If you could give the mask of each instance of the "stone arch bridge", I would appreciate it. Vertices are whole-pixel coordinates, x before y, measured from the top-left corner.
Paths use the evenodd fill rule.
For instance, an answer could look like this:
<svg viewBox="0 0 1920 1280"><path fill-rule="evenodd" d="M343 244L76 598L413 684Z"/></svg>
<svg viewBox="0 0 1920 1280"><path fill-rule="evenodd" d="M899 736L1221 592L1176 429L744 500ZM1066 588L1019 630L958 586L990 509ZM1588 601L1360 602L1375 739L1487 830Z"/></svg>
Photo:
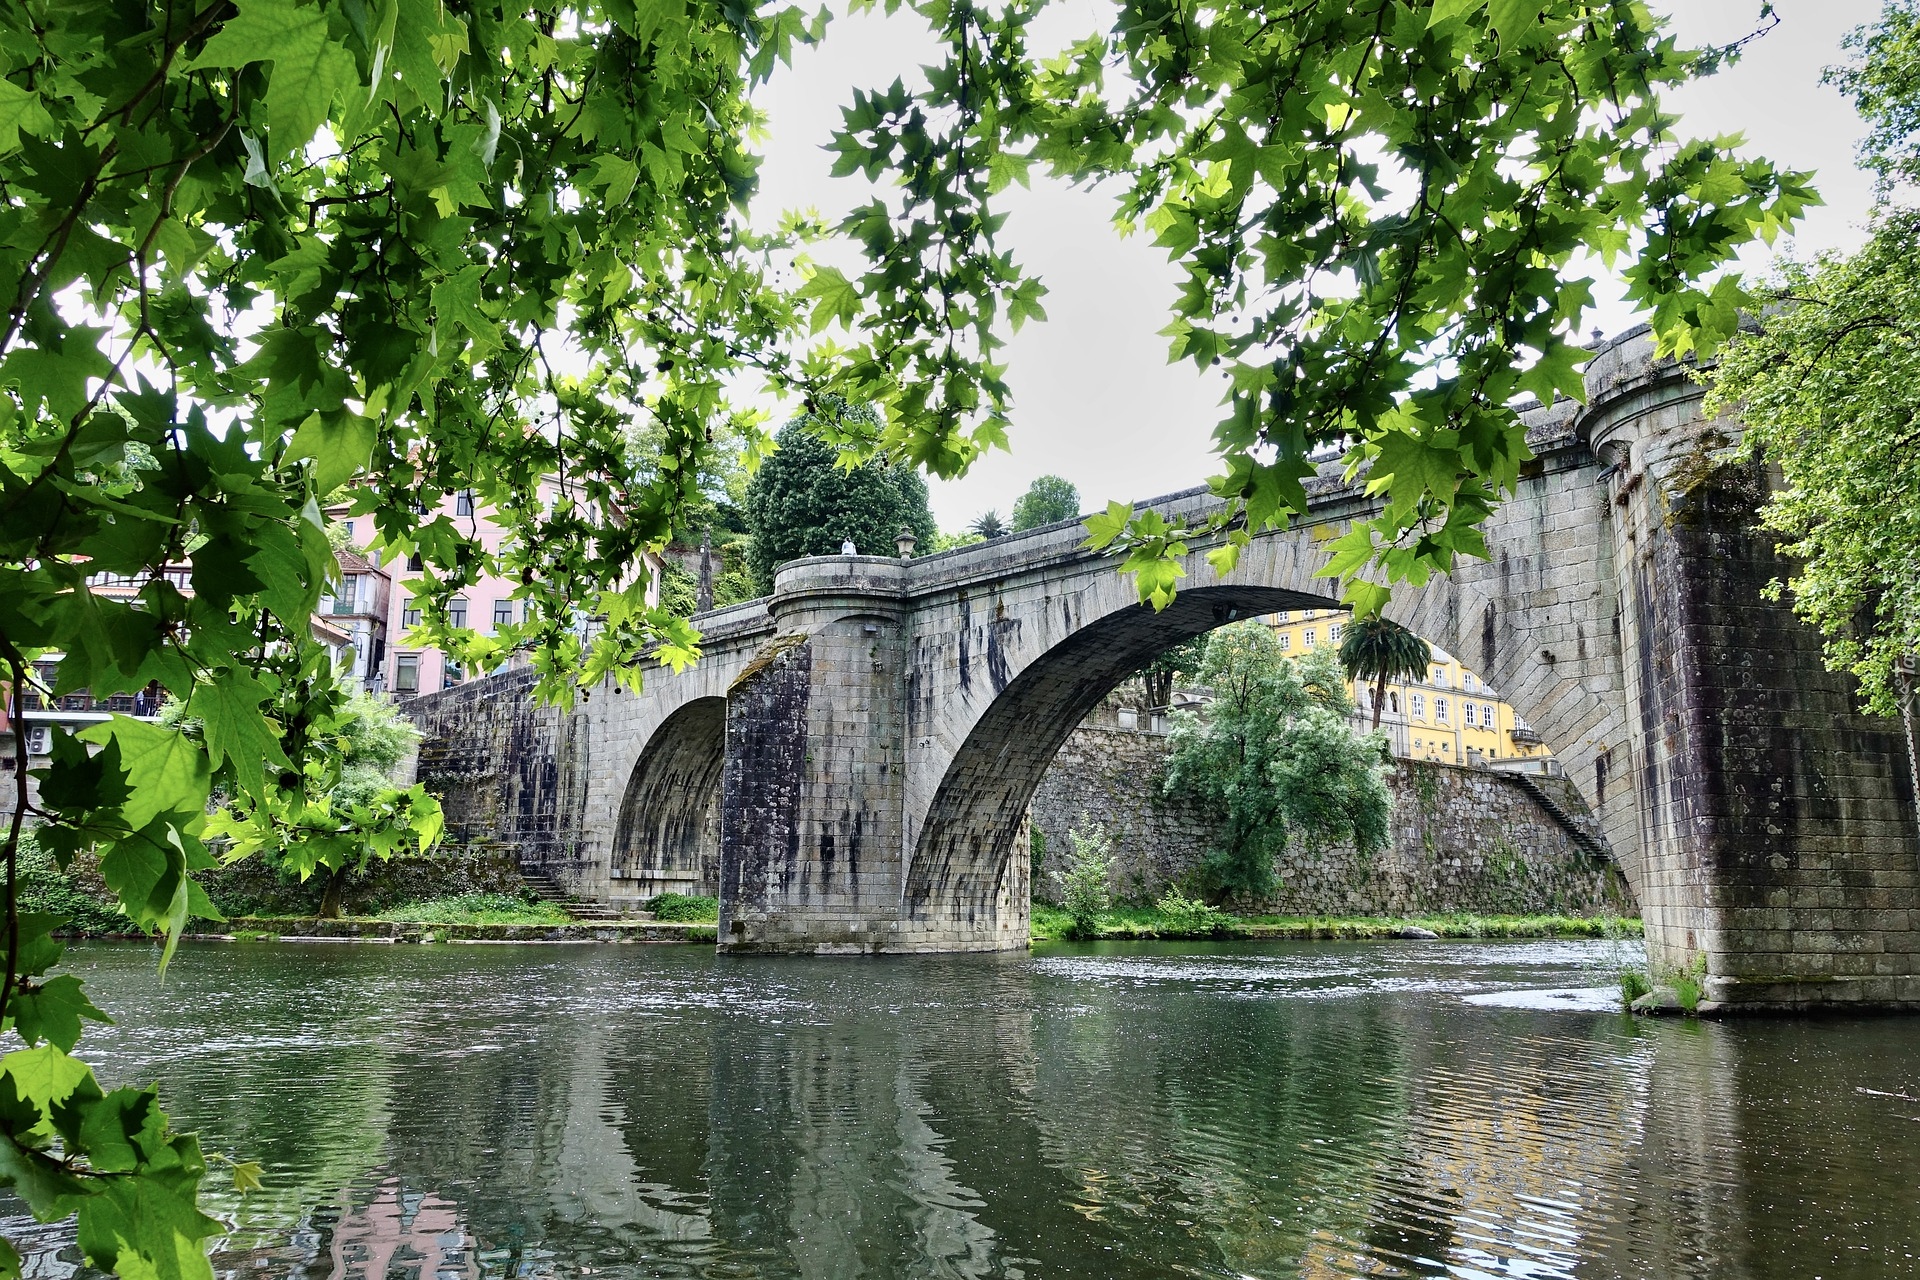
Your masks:
<svg viewBox="0 0 1920 1280"><path fill-rule="evenodd" d="M531 702L529 672L509 672L406 704L427 731L420 776L443 796L454 835L503 842L576 894L619 902L718 880L721 950L835 952L1010 950L1028 945L1026 814L1032 793L1065 736L1102 697L1153 654L1233 618L1330 603L1325 544L1375 507L1362 492L1327 476L1311 487L1311 512L1290 529L1257 537L1232 574L1216 575L1196 547L1178 601L1160 614L1143 607L1110 558L1084 551L1078 524L1058 525L927 558L817 557L781 569L773 596L703 616L704 658L688 672L650 671L641 696L601 685L566 715ZM1784 567L1752 518L1768 487L1765 468L1730 455L1738 425L1701 420L1699 387L1632 333L1594 357L1585 406L1568 401L1529 414L1533 461L1485 529L1491 555L1421 589L1398 588L1388 614L1467 661L1547 739L1597 815L1640 906L1655 970L1704 965L1706 997L1724 1008L1920 1004L1920 849L1907 759L1897 725L1854 714L1848 682L1822 668L1818 638L1761 591ZM1171 517L1202 510L1210 499L1199 490L1153 503Z"/></svg>

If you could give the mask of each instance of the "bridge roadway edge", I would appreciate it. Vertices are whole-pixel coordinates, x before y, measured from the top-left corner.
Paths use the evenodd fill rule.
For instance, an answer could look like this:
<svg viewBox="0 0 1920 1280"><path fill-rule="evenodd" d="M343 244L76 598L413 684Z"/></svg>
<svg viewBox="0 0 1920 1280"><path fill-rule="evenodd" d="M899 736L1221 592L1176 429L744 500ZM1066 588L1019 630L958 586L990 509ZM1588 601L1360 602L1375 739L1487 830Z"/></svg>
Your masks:
<svg viewBox="0 0 1920 1280"><path fill-rule="evenodd" d="M1235 573L1218 579L1193 547L1180 601L1163 616L1140 607L1110 561L1083 551L1078 521L921 559L823 557L783 567L773 597L706 615L703 662L685 674L650 670L642 696L597 686L569 716L524 707L526 682L511 672L407 704L429 733L421 775L451 783L450 826L512 843L579 893L619 902L666 883L640 862L679 859L704 840L721 868L756 866L747 897L729 879L720 949L798 951L997 950L1025 946L1025 804L1056 744L1144 648L1211 628L1225 614L1329 603L1320 545L1371 505L1359 491L1322 477L1309 516L1288 531L1259 536ZM1852 713L1846 682L1820 666L1818 638L1759 591L1780 569L1770 540L1751 526L1767 477L1732 451L1738 424L1699 420L1699 388L1635 332L1602 349L1588 369L1588 404L1563 403L1527 415L1537 459L1487 526L1490 555L1421 590L1399 589L1389 613L1474 666L1549 741L1597 816L1646 919L1655 971L1702 970L1709 1012L1920 1006L1920 847L1899 739L1888 724ZM701 698L725 703L725 729L669 756L727 762L715 793L663 816L634 810L664 725ZM1205 490L1189 490L1149 504L1171 515L1206 504ZM741 768L748 746L780 768Z"/></svg>

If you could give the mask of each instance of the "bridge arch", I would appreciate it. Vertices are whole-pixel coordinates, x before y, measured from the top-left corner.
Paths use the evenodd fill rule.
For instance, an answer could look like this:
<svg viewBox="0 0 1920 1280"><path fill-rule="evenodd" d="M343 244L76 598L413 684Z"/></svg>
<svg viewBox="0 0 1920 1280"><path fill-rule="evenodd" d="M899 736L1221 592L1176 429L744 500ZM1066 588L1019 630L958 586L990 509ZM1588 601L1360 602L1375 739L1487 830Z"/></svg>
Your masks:
<svg viewBox="0 0 1920 1280"><path fill-rule="evenodd" d="M720 696L692 697L664 719L646 741L628 779L615 828L612 855L612 879L625 882L623 895L644 899L663 892L710 892L716 880L719 851L719 798L725 746L726 700Z"/></svg>
<svg viewBox="0 0 1920 1280"><path fill-rule="evenodd" d="M1225 582L1187 588L1161 613L1108 591L1082 593L1058 612L1077 624L1052 642L1025 654L1003 627L997 644L991 626L981 630L973 647L991 650L1008 678L974 709L928 802L911 851L903 887L902 912L908 932L942 936L990 936L1007 906L1009 864L1025 846L1027 810L1040 783L1072 730L1115 688L1159 652L1227 624L1285 610L1340 608L1339 602L1286 577L1291 557L1257 556ZM1444 586L1399 593L1388 613L1448 651L1457 651L1458 636L1422 630L1459 612L1456 601L1426 598L1451 592ZM1512 705L1529 724L1564 725L1576 709L1559 686L1533 680Z"/></svg>

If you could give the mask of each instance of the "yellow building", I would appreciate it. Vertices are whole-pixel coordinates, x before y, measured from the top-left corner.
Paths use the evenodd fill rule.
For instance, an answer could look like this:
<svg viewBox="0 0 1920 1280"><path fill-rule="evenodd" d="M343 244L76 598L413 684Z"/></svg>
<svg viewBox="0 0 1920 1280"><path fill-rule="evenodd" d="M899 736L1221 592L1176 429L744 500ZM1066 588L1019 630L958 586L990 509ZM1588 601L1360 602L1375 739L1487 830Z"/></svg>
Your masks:
<svg viewBox="0 0 1920 1280"><path fill-rule="evenodd" d="M1485 762L1513 762L1509 767L1546 767L1552 752L1507 702L1456 659L1434 645L1426 678L1390 682L1379 726L1388 733L1396 756L1463 765ZM1349 614L1338 610L1293 610L1268 616L1282 651L1294 658L1325 648L1337 652ZM1356 721L1364 728L1372 725L1372 686L1349 686L1356 705Z"/></svg>

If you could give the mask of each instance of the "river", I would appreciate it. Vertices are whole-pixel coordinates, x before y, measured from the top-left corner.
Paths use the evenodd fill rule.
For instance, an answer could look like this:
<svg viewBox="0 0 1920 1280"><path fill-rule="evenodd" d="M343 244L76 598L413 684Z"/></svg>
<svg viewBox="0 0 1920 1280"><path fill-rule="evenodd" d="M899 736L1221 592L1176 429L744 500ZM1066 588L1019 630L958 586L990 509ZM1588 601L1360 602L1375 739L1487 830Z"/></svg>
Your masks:
<svg viewBox="0 0 1920 1280"><path fill-rule="evenodd" d="M235 1225L215 1260L223 1276L355 1280L539 1277L996 1277L1587 1276L1812 1277L1920 1275L1920 1019L1684 1023L1629 1020L1591 991L1614 943L1554 942L1051 945L1029 956L872 959L719 958L699 947L185 945L163 988L143 946L77 945L73 965L119 1025L89 1031L82 1050L110 1083L161 1080L167 1105L207 1147L264 1164L265 1190L212 1198ZM61 1232L13 1217L0 1230L29 1242L29 1276L75 1275Z"/></svg>

